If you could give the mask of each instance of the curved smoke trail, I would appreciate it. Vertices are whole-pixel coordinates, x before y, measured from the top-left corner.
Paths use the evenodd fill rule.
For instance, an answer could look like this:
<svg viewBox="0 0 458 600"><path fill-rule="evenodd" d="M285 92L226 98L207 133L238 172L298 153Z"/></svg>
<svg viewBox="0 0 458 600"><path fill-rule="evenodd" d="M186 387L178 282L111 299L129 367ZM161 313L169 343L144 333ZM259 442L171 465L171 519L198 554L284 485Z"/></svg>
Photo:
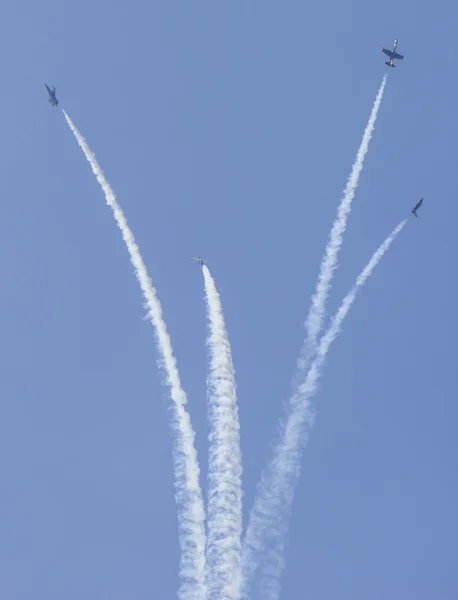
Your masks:
<svg viewBox="0 0 458 600"><path fill-rule="evenodd" d="M338 256L345 232L347 221L363 167L365 157L368 151L386 85L387 75L385 75L379 89L354 163L344 191L343 197L339 206L336 217L329 235L329 240L321 263L319 275L309 312L306 321L307 336L305 354L309 360L316 350L318 337L322 329L325 315L325 304L329 293L334 272L338 265Z"/></svg>
<svg viewBox="0 0 458 600"><path fill-rule="evenodd" d="M304 380L308 368L317 348L317 340L322 328L325 315L325 303L330 290L333 275L337 265L337 261L352 203L369 146L385 89L387 76L385 75L377 94L363 136L332 227L329 236L329 240L321 264L318 278L310 309L306 321L307 336L297 363L297 371L294 382L295 389ZM264 544L261 540L269 535L261 519L256 519L257 527L261 529L255 533L252 517L255 509L253 508L250 517L246 538L243 543L243 558L242 562L243 594L247 593L246 588L258 567ZM283 497L281 487L276 492L276 496L269 493L270 497L269 502L275 504L275 511L280 515L282 506L286 501ZM255 499L255 507L265 503L260 497L267 493L263 474L258 492L259 503ZM301 411L301 405L296 401L296 392L290 400L290 410ZM286 525L279 520L276 530L276 539L280 540L279 529L286 532ZM275 455L279 455L283 451L284 439L283 437L274 451ZM305 409L304 417L311 422L314 416ZM284 478L291 476L285 473ZM277 567L282 570L283 564ZM278 558L282 553L278 552Z"/></svg>
<svg viewBox="0 0 458 600"><path fill-rule="evenodd" d="M178 513L181 554L180 574L181 580L179 595L182 600L206 600L205 573L205 547L206 543L205 524L205 512L199 480L199 468L196 450L194 444L194 434L189 415L186 409L187 397L182 387L169 335L162 314L162 308L133 235L122 210L92 151L67 114L63 111L68 124L91 167L104 193L107 203L112 210L117 224L120 229L145 300L149 310L149 318L155 330L157 345L161 358L161 367L164 369L174 408L172 424L176 498L178 506Z"/></svg>
<svg viewBox="0 0 458 600"><path fill-rule="evenodd" d="M260 596L264 600L277 600L279 596L281 574L284 566L283 549L288 517L290 513L295 490L300 474L301 452L307 442L310 429L313 424L313 409L311 400L316 391L318 381L321 376L327 354L332 343L340 332L343 322L358 294L389 247L406 223L402 221L379 247L357 279L355 284L346 296L332 320L329 328L320 340L315 357L306 377L290 400L289 413L286 420L282 425L281 439L258 487L258 493L251 514L242 552L243 582L243 597L247 597L251 580L262 559L264 563L262 576L259 583Z"/></svg>

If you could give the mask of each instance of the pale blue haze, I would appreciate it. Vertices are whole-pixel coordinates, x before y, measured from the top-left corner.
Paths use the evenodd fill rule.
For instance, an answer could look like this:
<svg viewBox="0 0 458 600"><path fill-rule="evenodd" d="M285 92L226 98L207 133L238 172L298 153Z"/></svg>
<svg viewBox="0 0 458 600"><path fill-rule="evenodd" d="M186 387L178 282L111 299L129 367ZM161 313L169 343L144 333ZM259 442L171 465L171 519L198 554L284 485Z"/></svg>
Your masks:
<svg viewBox="0 0 458 600"><path fill-rule="evenodd" d="M206 256L222 298L237 377L244 465L245 521L288 394L324 246L385 68L381 47L397 38L405 60L389 71L385 95L354 202L330 300L333 312L374 250L423 195L425 199L417 220L411 218L358 298L331 353L317 399L317 420L306 451L287 542L282 599L455 600L458 596L458 443L455 431L458 418L456 236L458 185L456 3L401 1L397 3L229 1L37 2L4 0L2 14L1 174L0 269L3 286L0 317L0 598L7 600L163 600L176 597L179 557L167 399L158 374L154 338L122 239L101 191L59 108L65 108L96 154L136 236L162 305L189 402L203 474L207 459L205 311L202 274L189 256ZM58 109L48 104L44 82L57 85Z"/></svg>

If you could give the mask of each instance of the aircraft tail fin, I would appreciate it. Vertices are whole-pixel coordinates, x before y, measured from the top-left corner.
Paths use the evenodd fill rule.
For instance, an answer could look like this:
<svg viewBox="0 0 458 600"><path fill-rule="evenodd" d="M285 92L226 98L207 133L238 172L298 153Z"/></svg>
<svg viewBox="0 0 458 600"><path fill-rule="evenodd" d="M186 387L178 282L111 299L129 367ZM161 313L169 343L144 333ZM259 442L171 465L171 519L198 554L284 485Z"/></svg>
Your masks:
<svg viewBox="0 0 458 600"><path fill-rule="evenodd" d="M394 68L396 66L390 61L386 61L385 64L390 67Z"/></svg>
<svg viewBox="0 0 458 600"><path fill-rule="evenodd" d="M416 218L417 216L417 212L414 208L414 210L412 210L411 215L415 216Z"/></svg>

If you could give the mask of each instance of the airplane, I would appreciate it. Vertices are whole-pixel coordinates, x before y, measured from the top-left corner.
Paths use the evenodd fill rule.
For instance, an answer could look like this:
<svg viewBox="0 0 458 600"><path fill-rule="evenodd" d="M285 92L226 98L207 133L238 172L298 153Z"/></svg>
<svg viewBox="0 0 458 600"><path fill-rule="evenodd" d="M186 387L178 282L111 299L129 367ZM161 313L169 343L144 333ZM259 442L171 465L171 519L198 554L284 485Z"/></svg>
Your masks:
<svg viewBox="0 0 458 600"><path fill-rule="evenodd" d="M195 260L199 262L200 266L203 266L203 264L209 262L200 257L191 257L192 260Z"/></svg>
<svg viewBox="0 0 458 600"><path fill-rule="evenodd" d="M385 64L389 66L394 68L396 66L393 62L394 59L403 60L405 55L401 55L396 52L397 45L398 41L396 38L394 41L394 46L393 50L385 49L387 48L382 48L382 52L386 54L386 55L390 57L390 60L385 62Z"/></svg>
<svg viewBox="0 0 458 600"><path fill-rule="evenodd" d="M423 202L423 198L420 199L420 200L415 206L411 212L411 216L412 215L416 217L417 217L417 211Z"/></svg>
<svg viewBox="0 0 458 600"><path fill-rule="evenodd" d="M46 83L45 84L45 85L49 95L48 101L50 102L52 106L57 107L58 103L58 101L56 97L56 89L54 85L52 89L52 90L48 87Z"/></svg>

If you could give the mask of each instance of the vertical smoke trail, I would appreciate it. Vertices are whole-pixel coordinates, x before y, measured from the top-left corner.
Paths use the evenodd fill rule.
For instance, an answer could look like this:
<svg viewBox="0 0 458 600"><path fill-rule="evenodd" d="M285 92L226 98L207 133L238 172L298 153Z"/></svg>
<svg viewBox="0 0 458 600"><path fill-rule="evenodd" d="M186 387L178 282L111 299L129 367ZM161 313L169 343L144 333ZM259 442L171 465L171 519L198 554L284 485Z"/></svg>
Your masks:
<svg viewBox="0 0 458 600"><path fill-rule="evenodd" d="M189 415L185 407L188 398L182 388L170 338L162 314L162 309L133 235L122 210L94 155L68 115L63 111L66 119L105 195L106 201L112 210L117 224L120 229L145 300L149 310L149 317L155 330L157 345L161 358L161 367L164 369L174 408L174 415L172 421L175 482L181 552L180 576L181 580L179 595L182 600L205 600L206 595L205 578L205 511L199 481L199 468L196 450L194 444L194 434Z"/></svg>
<svg viewBox="0 0 458 600"><path fill-rule="evenodd" d="M208 342L210 350L210 371L208 379L209 397L210 446L209 451L209 490L207 512L208 528L207 551L207 587L210 600L238 600L240 592L240 572L242 521L242 493L241 488L242 464L240 447L239 422L235 378L230 345L225 326L220 297L208 267L202 265L206 293L209 334Z"/></svg>
<svg viewBox="0 0 458 600"><path fill-rule="evenodd" d="M346 296L333 319L329 328L320 340L315 357L306 377L290 400L289 413L286 420L282 425L281 440L274 451L274 455L261 479L243 545L242 562L243 588L241 597L247 597L252 578L262 559L264 565L259 587L260 597L264 600L277 600L279 596L281 574L284 566L283 549L288 517L290 513L295 489L300 474L301 452L307 442L310 429L313 424L313 410L311 400L316 391L318 381L321 376L325 360L330 347L340 331L344 320L358 294L389 247L406 223L402 221L379 247L358 277L354 286Z"/></svg>

